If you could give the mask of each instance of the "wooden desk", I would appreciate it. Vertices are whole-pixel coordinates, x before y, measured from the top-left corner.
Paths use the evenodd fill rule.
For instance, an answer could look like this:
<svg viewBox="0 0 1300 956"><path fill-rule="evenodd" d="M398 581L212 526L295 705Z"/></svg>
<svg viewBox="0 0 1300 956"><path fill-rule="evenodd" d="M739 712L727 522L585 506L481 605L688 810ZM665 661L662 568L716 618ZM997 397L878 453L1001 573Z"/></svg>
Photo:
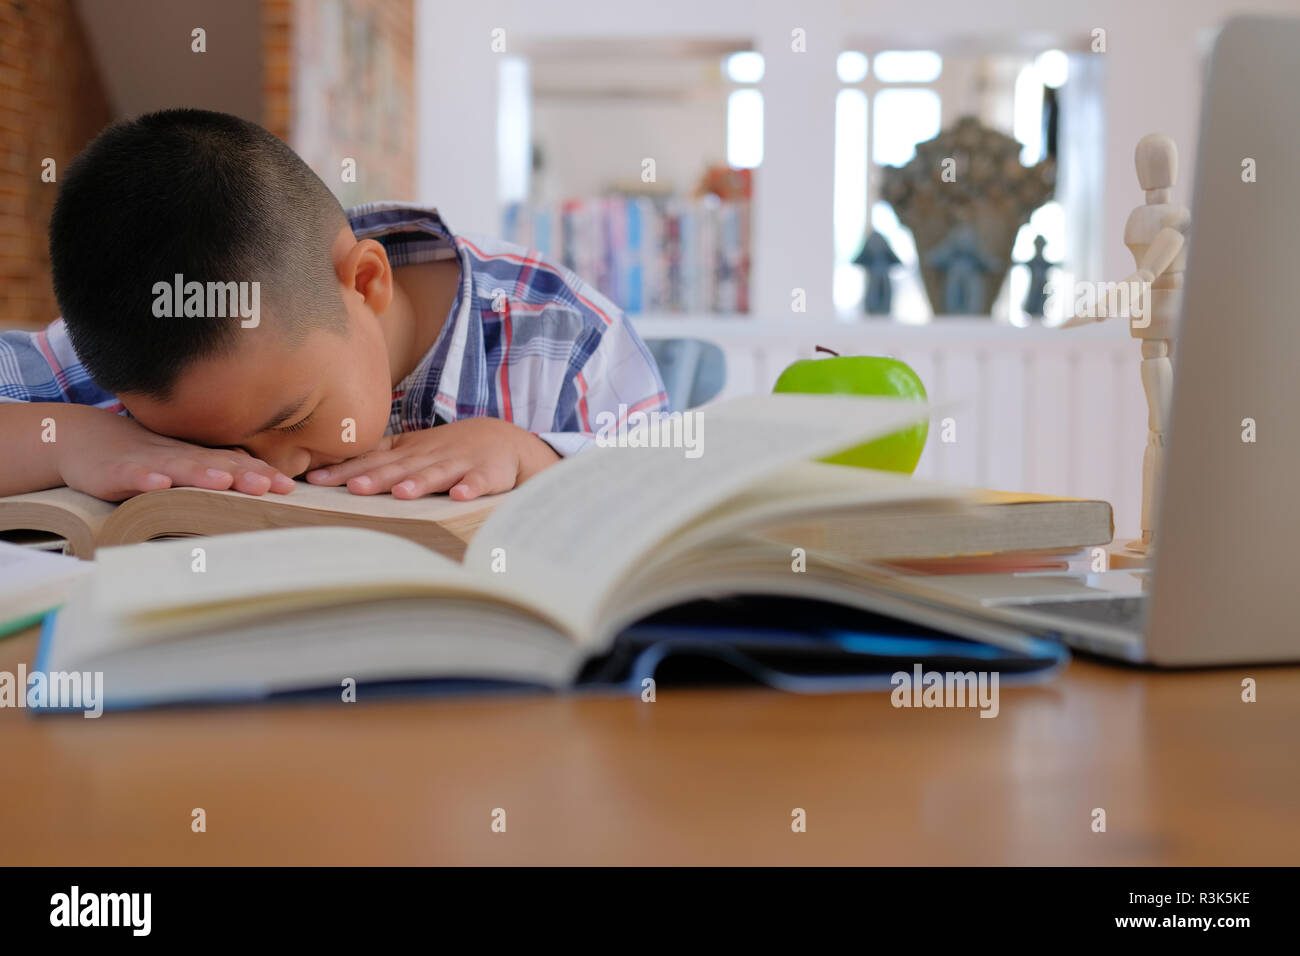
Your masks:
<svg viewBox="0 0 1300 956"><path fill-rule="evenodd" d="M653 705L635 699L494 698L212 708L37 719L24 710L0 709L0 864L675 864L772 863L799 864L1294 864L1300 861L1300 668L1246 668L1173 674L1076 661L1054 683L1002 691L1000 716L983 720L975 710L895 710L886 694L803 698L759 690L661 691ZM0 671L31 661L37 636L31 632L0 641ZM1257 679L1259 703L1240 702L1240 679ZM1100 806L1109 814L1106 834L1090 832L1091 810ZM791 833L791 809L807 810L808 832ZM191 833L191 810L207 810L207 833ZM490 832L491 812L507 810L507 833Z"/></svg>

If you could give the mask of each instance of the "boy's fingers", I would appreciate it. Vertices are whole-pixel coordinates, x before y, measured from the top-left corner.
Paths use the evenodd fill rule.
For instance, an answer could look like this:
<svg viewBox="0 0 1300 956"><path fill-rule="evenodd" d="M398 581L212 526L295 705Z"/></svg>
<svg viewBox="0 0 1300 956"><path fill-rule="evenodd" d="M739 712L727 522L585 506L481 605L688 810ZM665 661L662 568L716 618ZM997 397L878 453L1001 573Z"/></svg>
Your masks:
<svg viewBox="0 0 1300 956"><path fill-rule="evenodd" d="M233 484L228 486L240 491L255 488L262 488L262 490L249 490L245 493L260 495L268 490L282 494L292 491L294 484L292 479L265 462L252 456L236 455L226 455L219 459L215 465L216 469L228 471L233 477ZM265 478L265 483L256 478Z"/></svg>
<svg viewBox="0 0 1300 956"><path fill-rule="evenodd" d="M392 487L391 494L394 498L405 499L413 499L421 497L432 492L433 481L424 472L411 476L399 482Z"/></svg>
<svg viewBox="0 0 1300 956"><path fill-rule="evenodd" d="M163 489L171 486L172 480L165 474L161 473L146 465L133 463L124 463L118 466L117 486L130 494Z"/></svg>
<svg viewBox="0 0 1300 956"><path fill-rule="evenodd" d="M394 497L402 499L417 498L428 494L446 491L460 480L468 470L467 465L462 462L444 462L430 465L410 474L392 486L391 493Z"/></svg>
<svg viewBox="0 0 1300 956"><path fill-rule="evenodd" d="M169 476L173 485L179 485L219 490L229 489L234 481L234 470L221 467L214 467L206 461L187 457L175 457L162 463L156 470Z"/></svg>
<svg viewBox="0 0 1300 956"><path fill-rule="evenodd" d="M271 489L272 479L268 476L252 469L238 470L235 476L233 485L234 489L243 493L258 496L263 495Z"/></svg>
<svg viewBox="0 0 1300 956"><path fill-rule="evenodd" d="M480 496L493 493L497 490L504 490L505 486L498 488L488 473L480 469L470 469L450 490L450 496L456 500L470 500Z"/></svg>
<svg viewBox="0 0 1300 956"><path fill-rule="evenodd" d="M370 471L393 460L396 453L386 450L377 453L373 452L330 466L308 472L306 477L309 482L317 484L337 485L342 484L354 477Z"/></svg>
<svg viewBox="0 0 1300 956"><path fill-rule="evenodd" d="M368 495L388 492L395 483L411 475L419 472L422 468L422 462L407 459L371 468L363 473L350 478L347 482L348 490L354 494Z"/></svg>

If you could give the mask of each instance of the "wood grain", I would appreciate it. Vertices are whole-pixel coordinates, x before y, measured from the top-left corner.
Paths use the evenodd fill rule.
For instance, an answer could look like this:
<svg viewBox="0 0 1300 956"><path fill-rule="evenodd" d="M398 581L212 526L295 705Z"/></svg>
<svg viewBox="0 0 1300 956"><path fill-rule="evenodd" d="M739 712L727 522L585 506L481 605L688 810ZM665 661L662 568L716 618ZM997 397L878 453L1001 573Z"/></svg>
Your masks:
<svg viewBox="0 0 1300 956"><path fill-rule="evenodd" d="M35 718L24 710L0 709L0 864L1067 864L1294 864L1300 860L1300 778L1294 733L1300 722L1300 667L1160 673L1076 660L1051 684L1002 691L1000 716L982 720L974 710L895 710L886 694L798 697L760 690L659 690L658 700L544 696L374 701L354 704L295 704ZM37 636L33 631L0 642L0 671L31 661ZM1257 679L1259 703L1240 702L1242 676ZM207 833L190 832L191 809L207 810ZM791 810L807 810L808 832L791 833ZM1089 829L1094 807L1108 811L1107 833ZM490 832L491 812L507 811L507 833Z"/></svg>

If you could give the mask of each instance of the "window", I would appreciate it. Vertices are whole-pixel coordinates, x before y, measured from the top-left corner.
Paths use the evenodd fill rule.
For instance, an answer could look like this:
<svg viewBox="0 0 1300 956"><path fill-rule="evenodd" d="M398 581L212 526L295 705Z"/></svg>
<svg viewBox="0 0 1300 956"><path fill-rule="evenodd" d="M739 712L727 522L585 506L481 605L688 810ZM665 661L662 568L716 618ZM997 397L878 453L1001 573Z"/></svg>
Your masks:
<svg viewBox="0 0 1300 956"><path fill-rule="evenodd" d="M752 51L742 51L727 55L723 61L723 74L730 82L738 87L729 93L727 104L727 164L734 168L756 168L761 164L763 153L763 99L761 91L751 85L762 81L765 71L765 61L762 54Z"/></svg>
<svg viewBox="0 0 1300 956"><path fill-rule="evenodd" d="M931 51L886 51L877 55L874 60L876 79L883 83L930 83L938 79L942 71L943 61L938 53Z"/></svg>
<svg viewBox="0 0 1300 956"><path fill-rule="evenodd" d="M755 168L761 164L763 152L763 106L762 93L755 89L743 88L729 93L727 115L727 163L736 168Z"/></svg>
<svg viewBox="0 0 1300 956"><path fill-rule="evenodd" d="M1012 255L1017 263L1033 257L1035 236L1046 238L1045 257L1067 269L1093 269L1097 260L1095 210L1102 153L1092 120L1102 80L1098 65L1054 48L1036 55L1021 52L941 54L933 50L846 50L837 57L836 135L834 177L834 305L843 320L861 317L865 288L865 271L852 263L870 230L880 231L902 263L893 272L892 318L905 323L927 322L933 312L921 282L914 239L879 195L880 179L876 167L904 165L913 158L917 144L932 138L963 115L973 115L989 127L1007 132L1022 144L1021 163L1033 166L1047 155L1045 105L1049 96L1056 97L1069 136L1058 139L1059 184L1056 199L1036 210L1017 235ZM1021 310L1028 284L1027 269L1014 266L994 308L995 317L1021 325L1029 323Z"/></svg>
<svg viewBox="0 0 1300 956"><path fill-rule="evenodd" d="M887 204L875 201L875 186L871 172L871 165L901 165L914 156L916 144L934 137L941 130L942 104L939 93L928 86L942 75L943 57L932 51L883 51L872 57L857 51L844 51L837 59L837 74L846 87L837 94L834 195L835 263L833 297L836 311L846 318L859 314L865 292L864 271L852 263L871 228L882 233L903 263L894 274L894 315L903 320L924 320L930 313L916 268L916 251L910 234L898 221Z"/></svg>
<svg viewBox="0 0 1300 956"><path fill-rule="evenodd" d="M916 144L934 138L940 131L941 108L939 96L932 89L884 89L874 96L874 122L872 140L872 161L878 165L904 165L915 155Z"/></svg>
<svg viewBox="0 0 1300 956"><path fill-rule="evenodd" d="M1022 164L1031 165L1043 159L1046 152L1043 118L1044 90L1060 88L1068 78L1069 66L1066 54L1058 50L1048 50L1018 70L1014 88L1014 137L1024 145L1020 157ZM1046 241L1043 254L1049 261L1061 263L1068 260L1066 220L1064 208L1059 200L1051 200L1035 211L1027 224L1020 229L1012 253L1013 260L1020 264L1035 254L1033 239L1041 234ZM1008 275L1004 305L1012 325L1029 325L1029 318L1023 314L1022 306L1028 289L1029 278L1025 269L1013 267Z"/></svg>

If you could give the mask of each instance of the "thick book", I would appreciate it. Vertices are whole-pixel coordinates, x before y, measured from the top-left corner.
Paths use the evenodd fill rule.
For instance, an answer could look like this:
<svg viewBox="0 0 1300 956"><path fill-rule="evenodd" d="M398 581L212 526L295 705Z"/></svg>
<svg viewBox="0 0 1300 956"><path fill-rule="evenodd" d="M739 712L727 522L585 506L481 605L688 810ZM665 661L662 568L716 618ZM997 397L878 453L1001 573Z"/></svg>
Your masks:
<svg viewBox="0 0 1300 956"><path fill-rule="evenodd" d="M399 535L458 561L474 532L505 495L460 502L443 495L403 501L387 495L357 496L340 487L316 486L299 481L291 494L252 496L238 492L179 487L144 493L115 505L65 487L0 498L0 532L42 532L66 541L65 551L77 557L92 558L97 548L142 542L158 538L222 534L275 528L322 525L360 527Z"/></svg>
<svg viewBox="0 0 1300 956"><path fill-rule="evenodd" d="M842 516L837 522L798 521L764 530L765 536L800 545L827 555L910 561L950 558L970 558L1026 552L1072 552L1083 548L1108 544L1113 538L1113 510L1107 501L977 489L970 491L970 507L955 513L900 507L887 511L871 510Z"/></svg>
<svg viewBox="0 0 1300 956"><path fill-rule="evenodd" d="M337 526L366 528L402 536L454 560L461 560L472 537L492 511L515 492L460 503L442 495L413 500L351 495L345 488L314 486L300 482L290 495L249 496L233 491L175 488L141 494L117 505L65 488L0 498L0 534L41 532L65 541L67 553L90 559L98 547L131 544L160 538L210 535L299 526ZM971 492L970 507L956 512L936 512L931 509L867 509L838 517L836 522L796 520L766 528L765 535L812 550L854 558L913 560L1033 551L1072 551L1109 542L1113 535L1112 507L1103 501L980 490ZM825 473L824 484L854 482L860 470L830 465L808 465L809 474Z"/></svg>
<svg viewBox="0 0 1300 956"><path fill-rule="evenodd" d="M764 529L814 521L830 527L863 511L960 514L972 506L969 491L886 473L816 463L810 460L889 433L928 415L924 406L895 400L772 394L701 409L704 440L694 458L675 447L597 447L559 463L507 495L482 524L459 563L397 536L360 528L294 528L100 550L92 573L63 610L47 619L36 668L51 673L101 672L106 707L198 700L236 699L359 683L420 680L505 681L559 688L575 684L589 664L610 654L621 631L659 611L697 601L744 595L792 598L887 614L904 606L869 588L848 564L763 535ZM1018 655L1033 655L1032 637L996 622L974 621L942 610L907 607L909 621ZM868 540L856 552L860 559L875 554Z"/></svg>

